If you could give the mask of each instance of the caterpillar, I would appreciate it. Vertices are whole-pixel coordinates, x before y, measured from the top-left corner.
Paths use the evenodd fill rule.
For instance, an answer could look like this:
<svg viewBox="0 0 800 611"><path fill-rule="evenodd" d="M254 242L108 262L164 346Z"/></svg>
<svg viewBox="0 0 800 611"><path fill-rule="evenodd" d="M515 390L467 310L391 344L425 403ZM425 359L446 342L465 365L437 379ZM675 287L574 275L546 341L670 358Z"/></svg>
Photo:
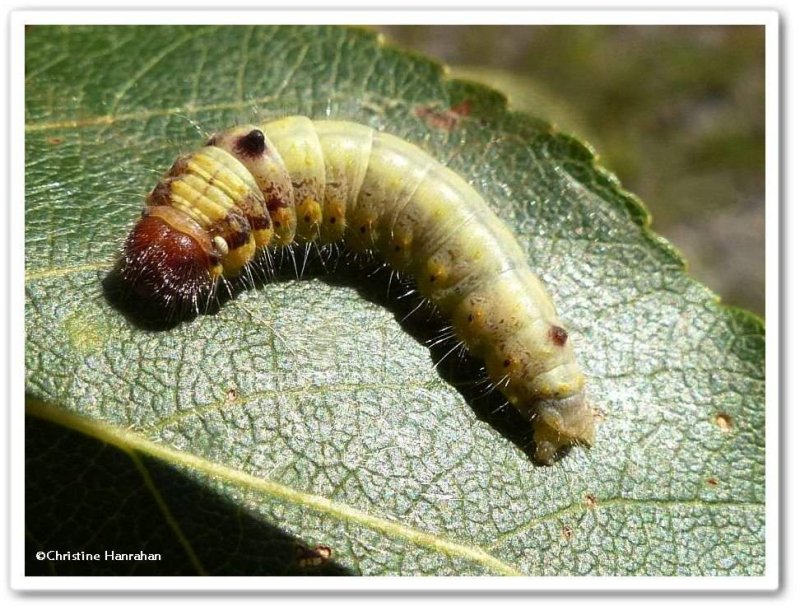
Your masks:
<svg viewBox="0 0 800 611"><path fill-rule="evenodd" d="M124 243L119 273L137 295L166 307L186 306L197 309L201 300L213 295L219 282L241 275L260 250L305 243L342 244L352 252L371 252L397 272L415 282L417 290L452 324L453 332L473 356L483 360L489 377L516 409L532 422L536 459L550 465L561 448L577 443L592 445L595 433L592 412L586 399L584 377L575 360L569 337L542 282L529 267L525 254L513 234L466 181L411 143L358 123L293 116L259 125L243 125L214 134L201 149L179 157L147 197L142 215Z"/></svg>

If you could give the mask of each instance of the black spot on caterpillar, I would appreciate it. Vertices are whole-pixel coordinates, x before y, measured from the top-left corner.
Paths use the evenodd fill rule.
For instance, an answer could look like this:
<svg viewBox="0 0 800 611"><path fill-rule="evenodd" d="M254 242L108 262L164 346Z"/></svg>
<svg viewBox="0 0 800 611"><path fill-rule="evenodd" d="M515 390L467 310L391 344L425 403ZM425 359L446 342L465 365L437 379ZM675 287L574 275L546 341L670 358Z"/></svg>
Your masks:
<svg viewBox="0 0 800 611"><path fill-rule="evenodd" d="M301 243L342 244L352 252L372 252L402 276L413 279L419 292L452 324L455 335L473 355L484 362L490 379L521 414L533 423L537 459L550 464L559 449L577 442L594 443L594 420L584 392L584 378L575 360L568 336L542 283L530 268L524 253L512 233L463 179L411 143L363 125L341 121L316 121L303 117L291 117L257 126L240 126L216 134L202 148L178 159L149 195L144 213L126 240L120 267L121 278L140 296L167 309L188 307L197 310L213 296L220 282L243 274L259 250Z"/></svg>

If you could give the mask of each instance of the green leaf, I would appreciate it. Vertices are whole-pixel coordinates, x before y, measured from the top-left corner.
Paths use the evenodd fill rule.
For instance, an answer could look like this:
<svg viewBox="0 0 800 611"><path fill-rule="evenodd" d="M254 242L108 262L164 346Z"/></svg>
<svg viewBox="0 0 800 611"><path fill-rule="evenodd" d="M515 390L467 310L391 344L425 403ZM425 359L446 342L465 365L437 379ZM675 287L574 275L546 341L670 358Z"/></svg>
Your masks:
<svg viewBox="0 0 800 611"><path fill-rule="evenodd" d="M441 66L382 44L368 31L329 27L257 27L34 27L26 33L26 349L28 413L27 525L29 574L519 574L756 575L764 573L764 328L755 316L719 306L715 295L686 276L684 263L670 246L648 230L648 213L594 159L587 146L528 116L507 111L502 95L477 85L444 78ZM418 144L468 179L514 229L551 292L573 338L599 420L595 447L573 449L553 467L538 466L530 459L530 434L522 418L475 384L476 364L431 350L442 324L411 312L417 303L387 295L387 276L366 277L356 266L342 264L330 275L316 268L299 282L286 274L239 295L215 312L173 325L148 325L124 309L107 281L122 241L140 212L144 195L176 156L203 141L203 132L289 113L346 118L386 129ZM36 562L32 554L40 549L111 550L163 554L161 562ZM333 558L310 572L296 563L295 547L330 546Z"/></svg>

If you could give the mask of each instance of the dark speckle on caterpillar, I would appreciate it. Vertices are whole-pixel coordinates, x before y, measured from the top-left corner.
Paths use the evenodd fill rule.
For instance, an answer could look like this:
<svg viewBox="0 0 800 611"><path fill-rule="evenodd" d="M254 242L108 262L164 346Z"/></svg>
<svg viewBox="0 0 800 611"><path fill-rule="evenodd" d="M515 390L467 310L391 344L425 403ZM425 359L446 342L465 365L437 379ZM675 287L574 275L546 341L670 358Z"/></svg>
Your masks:
<svg viewBox="0 0 800 611"><path fill-rule="evenodd" d="M219 281L240 275L261 249L313 242L323 245L342 242L351 252L372 252L395 270L415 281L417 289L451 322L456 336L474 356L482 359L492 382L533 425L537 459L550 464L560 448L576 443L593 444L594 420L584 392L584 377L576 364L570 340L543 285L530 268L518 241L478 194L464 180L417 147L396 137L357 123L290 117L258 126L244 125L213 135L204 147L179 158L151 192L142 216L126 240L120 268L122 279L139 295L168 309L188 307L196 309L214 295Z"/></svg>

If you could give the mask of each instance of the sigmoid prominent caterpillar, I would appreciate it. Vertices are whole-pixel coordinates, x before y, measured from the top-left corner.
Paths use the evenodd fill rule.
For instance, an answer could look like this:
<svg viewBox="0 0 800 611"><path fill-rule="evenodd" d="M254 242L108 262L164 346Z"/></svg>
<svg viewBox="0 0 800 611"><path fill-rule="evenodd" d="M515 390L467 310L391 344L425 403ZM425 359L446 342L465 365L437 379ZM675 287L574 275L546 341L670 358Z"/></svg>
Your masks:
<svg viewBox="0 0 800 611"><path fill-rule="evenodd" d="M417 289L452 325L455 334L473 356L482 359L490 378L516 409L533 423L537 459L550 464L559 448L578 442L590 444L594 441L594 418L585 397L584 376L577 365L569 337L542 282L530 268L527 257L509 228L493 213L480 194L463 179L410 142L358 123L292 116L258 126L245 124L214 135L203 147L179 158L148 196L146 209L124 244L121 277L140 295L168 307L197 308L214 294L220 279L238 277L262 250L312 242L322 245L338 243L353 252L370 252L416 284Z"/></svg>

